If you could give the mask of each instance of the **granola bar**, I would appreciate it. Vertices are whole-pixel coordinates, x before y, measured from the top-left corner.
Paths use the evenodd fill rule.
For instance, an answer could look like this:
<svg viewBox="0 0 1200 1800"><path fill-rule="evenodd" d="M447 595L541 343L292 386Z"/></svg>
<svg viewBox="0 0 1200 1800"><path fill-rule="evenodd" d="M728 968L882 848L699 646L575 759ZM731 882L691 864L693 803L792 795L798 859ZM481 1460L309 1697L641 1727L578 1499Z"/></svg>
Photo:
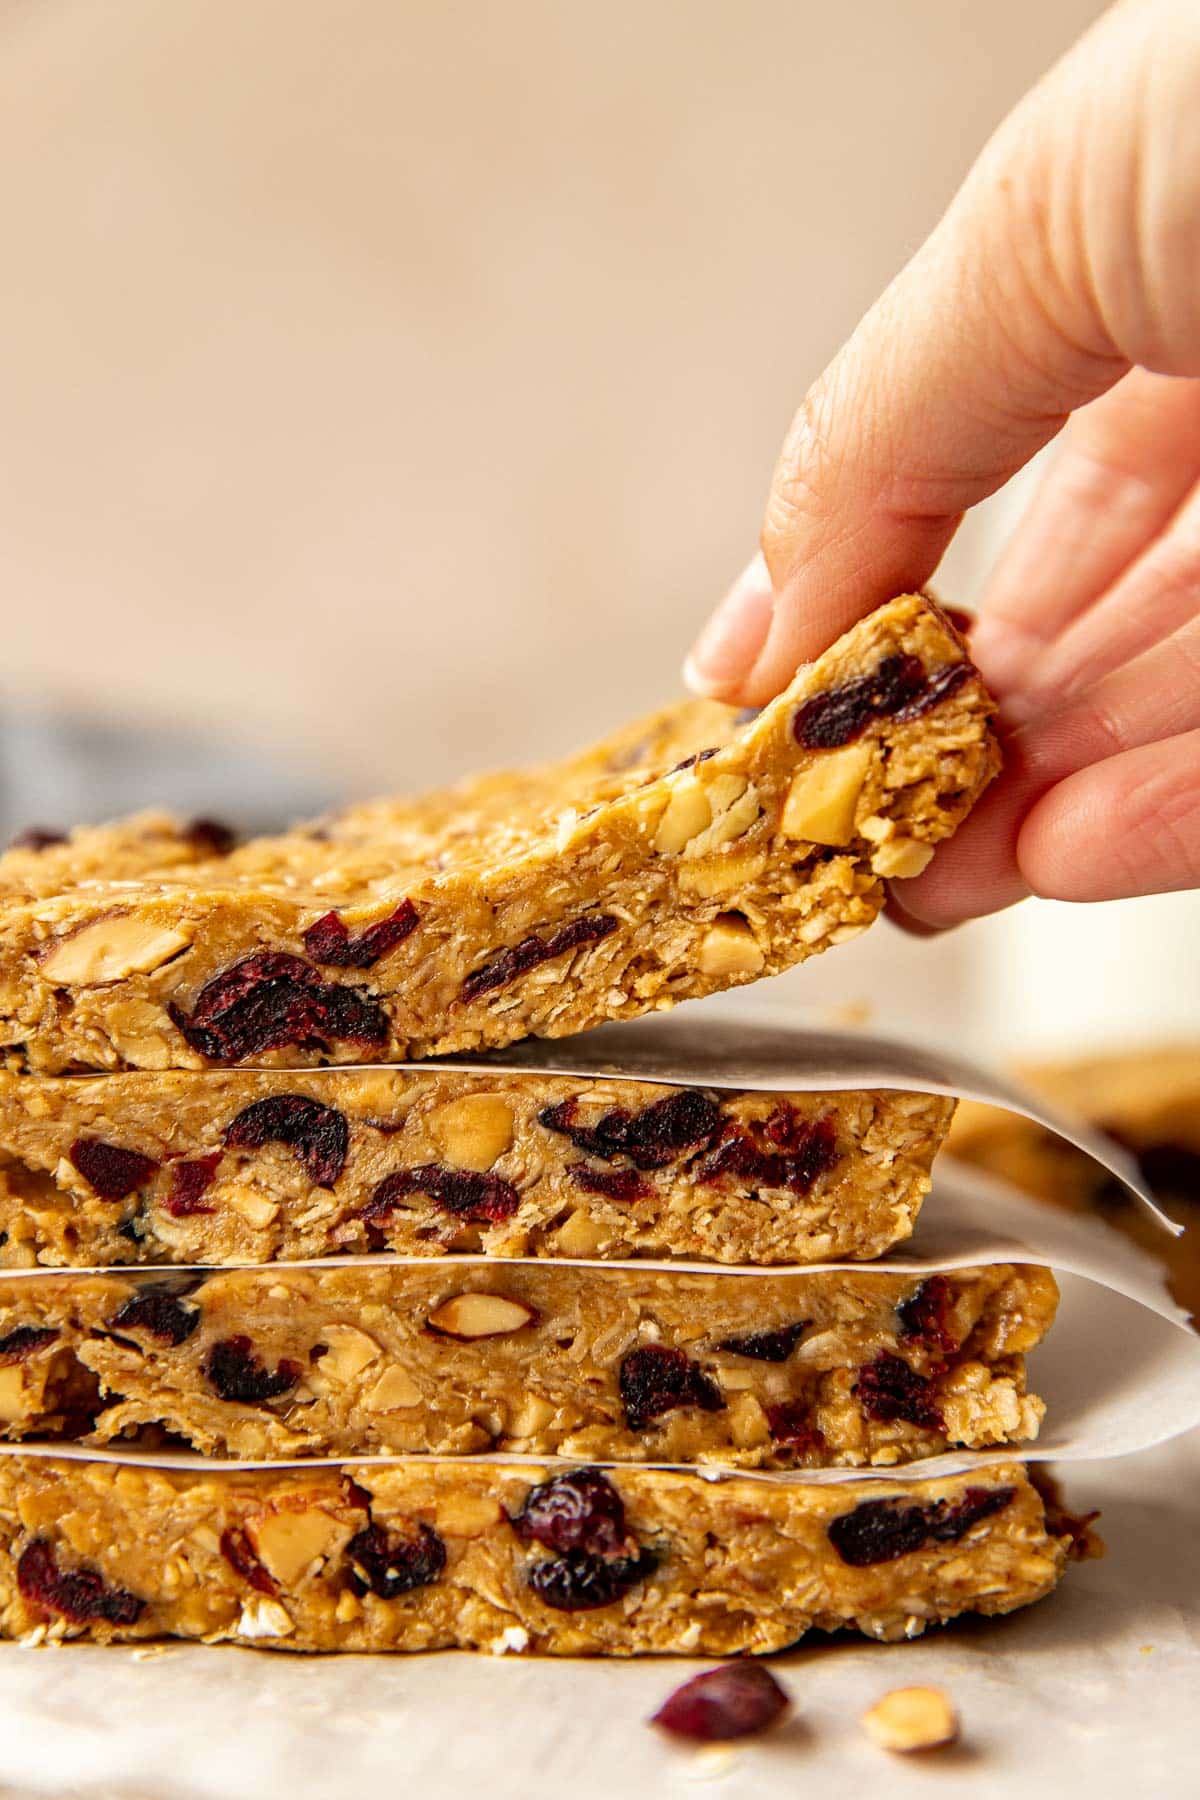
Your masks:
<svg viewBox="0 0 1200 1800"><path fill-rule="evenodd" d="M966 814L998 765L989 698L956 633L931 602L909 595L880 609L799 673L788 691L748 720L715 702L686 702L561 765L524 775L493 776L411 803L381 802L193 864L161 868L152 851L136 879L75 881L56 864L53 891L6 906L0 916L0 1039L15 1066L41 1071L402 1060L577 1032L607 1019L628 1018L775 973L864 929L881 910L886 877L915 874ZM113 828L113 866L129 873L138 853L127 829ZM9 876L0 858L0 884L36 886L25 864Z"/></svg>
<svg viewBox="0 0 1200 1800"><path fill-rule="evenodd" d="M776 1095L677 1088L641 1082L431 1069L132 1073L83 1078L0 1075L0 1261L10 1266L260 1262L388 1250L424 1256L481 1249L489 1255L618 1258L648 1256L761 1264L873 1258L910 1233L930 1180L930 1164L953 1112L953 1101L888 1091Z"/></svg>
<svg viewBox="0 0 1200 1800"><path fill-rule="evenodd" d="M244 1473L177 1473L149 1467L9 1456L0 1458L0 1634L30 1642L84 1637L107 1643L170 1636L292 1650L419 1651L447 1648L583 1655L770 1653L790 1646L809 1630L851 1627L879 1640L900 1640L965 1612L1004 1614L1048 1595L1060 1578L1074 1541L1068 1521L1048 1519L1041 1498L1018 1464L908 1485L883 1478L829 1485L778 1483L633 1468L552 1472L534 1466L417 1462Z"/></svg>
<svg viewBox="0 0 1200 1800"><path fill-rule="evenodd" d="M1024 1355L1049 1329L1058 1299L1054 1278L1045 1268L998 1265L924 1277L872 1271L771 1275L442 1259L432 1263L242 1270L153 1281L130 1275L29 1276L0 1282L0 1436L153 1442L160 1427L198 1452L249 1461L330 1455L514 1453L605 1460L775 1468L898 1464L958 1447L978 1448L1035 1438L1045 1407L1026 1390Z"/></svg>
<svg viewBox="0 0 1200 1800"><path fill-rule="evenodd" d="M1167 1212L1188 1227L1181 1238L1170 1239L1107 1171L1085 1154L1033 1122L978 1102L962 1102L948 1145L954 1154L1010 1181L1031 1195L1076 1212L1093 1212L1166 1263L1169 1289L1178 1303L1193 1315L1200 1315L1200 1137L1200 1047L1179 1045L1029 1066L1017 1071L1030 1087L1051 1102L1105 1130L1137 1158L1144 1181Z"/></svg>

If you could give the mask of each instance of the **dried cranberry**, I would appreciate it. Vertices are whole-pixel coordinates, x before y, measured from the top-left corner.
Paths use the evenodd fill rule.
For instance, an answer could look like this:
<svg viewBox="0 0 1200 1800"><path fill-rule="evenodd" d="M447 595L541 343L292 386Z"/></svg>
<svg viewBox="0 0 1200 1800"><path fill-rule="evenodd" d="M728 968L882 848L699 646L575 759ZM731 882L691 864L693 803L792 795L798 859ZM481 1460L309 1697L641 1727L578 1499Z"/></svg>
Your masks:
<svg viewBox="0 0 1200 1800"><path fill-rule="evenodd" d="M724 1410L725 1403L719 1386L679 1349L649 1344L632 1352L622 1362L619 1375L619 1387L628 1426L632 1430L639 1430L659 1415L681 1407L696 1406L708 1412Z"/></svg>
<svg viewBox="0 0 1200 1800"><path fill-rule="evenodd" d="M667 773L675 773L684 771L710 759L718 753L718 747L704 749L682 760L670 768Z"/></svg>
<svg viewBox="0 0 1200 1800"><path fill-rule="evenodd" d="M520 1206L520 1197L514 1185L497 1176L431 1164L393 1172L379 1183L366 1207L359 1213L369 1228L377 1229L385 1223L401 1199L414 1193L425 1193L444 1211L465 1221L480 1222L498 1222L514 1215Z"/></svg>
<svg viewBox="0 0 1200 1800"><path fill-rule="evenodd" d="M157 1338L176 1346L187 1340L199 1325L201 1316L198 1308L185 1306L175 1293L162 1287L146 1285L124 1302L108 1323L115 1330L142 1330Z"/></svg>
<svg viewBox="0 0 1200 1800"><path fill-rule="evenodd" d="M651 1720L673 1734L704 1742L731 1740L762 1732L777 1721L789 1706L787 1693L761 1663L739 1660L695 1677L675 1689Z"/></svg>
<svg viewBox="0 0 1200 1800"><path fill-rule="evenodd" d="M808 1408L798 1401L769 1405L766 1410L768 1428L774 1442L800 1454L823 1452L827 1446L825 1437L821 1430L812 1423Z"/></svg>
<svg viewBox="0 0 1200 1800"><path fill-rule="evenodd" d="M149 1179L160 1166L157 1161L143 1154L96 1139L80 1138L72 1144L68 1158L101 1199L116 1201L123 1199Z"/></svg>
<svg viewBox="0 0 1200 1800"><path fill-rule="evenodd" d="M220 1539L220 1550L225 1559L248 1584L262 1594L274 1597L280 1592L278 1583L256 1557L246 1533L240 1528L230 1527L223 1532Z"/></svg>
<svg viewBox="0 0 1200 1800"><path fill-rule="evenodd" d="M575 1163L568 1166L567 1171L575 1185L584 1191L604 1196L617 1202L632 1202L649 1196L653 1191L652 1185L633 1169L598 1170L585 1163Z"/></svg>
<svg viewBox="0 0 1200 1800"><path fill-rule="evenodd" d="M257 1148L273 1140L294 1148L300 1161L317 1187L332 1188L343 1170L348 1150L349 1134L347 1120L341 1112L300 1094L271 1095L243 1109L224 1130L226 1147Z"/></svg>
<svg viewBox="0 0 1200 1800"><path fill-rule="evenodd" d="M921 1549L929 1542L958 1542L974 1525L1000 1511L1010 1503L1016 1493L1012 1487L967 1489L958 1502L936 1501L929 1506L911 1505L896 1499L868 1501L831 1521L826 1533L841 1560L851 1566L864 1567L897 1559Z"/></svg>
<svg viewBox="0 0 1200 1800"><path fill-rule="evenodd" d="M210 1384L223 1400L241 1404L259 1404L287 1393L297 1384L303 1374L300 1365L290 1359L282 1359L273 1374L254 1355L250 1336L237 1335L214 1343L204 1361L203 1371Z"/></svg>
<svg viewBox="0 0 1200 1800"><path fill-rule="evenodd" d="M785 1362L792 1354L811 1321L803 1320L775 1330L729 1338L720 1342L716 1348L728 1353L776 1364Z"/></svg>
<svg viewBox="0 0 1200 1800"><path fill-rule="evenodd" d="M238 1061L285 1045L325 1051L333 1040L371 1044L385 1044L388 1034L387 1016L374 999L358 988L323 982L318 972L302 958L280 952L262 951L251 955L208 982L199 993L190 1017L172 1002L168 1014L191 1047L211 1060Z"/></svg>
<svg viewBox="0 0 1200 1800"><path fill-rule="evenodd" d="M330 911L314 922L303 934L306 950L315 962L336 967L369 968L409 936L418 924L418 913L411 900L405 900L386 918L375 923L353 938L337 911Z"/></svg>
<svg viewBox="0 0 1200 1800"><path fill-rule="evenodd" d="M881 1351L873 1361L859 1369L854 1390L867 1417L882 1422L904 1422L933 1431L945 1431L943 1416L936 1402L936 1383L922 1376L903 1359Z"/></svg>
<svg viewBox="0 0 1200 1800"><path fill-rule="evenodd" d="M24 1361L33 1354L59 1338L60 1332L57 1328L22 1326L14 1329L0 1338L0 1365L7 1366Z"/></svg>
<svg viewBox="0 0 1200 1800"><path fill-rule="evenodd" d="M575 1551L594 1556L615 1556L630 1549L623 1502L610 1481L598 1469L581 1468L555 1477L531 1489L519 1514L510 1521L522 1542L535 1542L561 1555Z"/></svg>
<svg viewBox="0 0 1200 1800"><path fill-rule="evenodd" d="M222 1158L222 1152L218 1151L201 1158L177 1162L171 1168L171 1189L164 1201L164 1206L169 1215L176 1218L198 1215L208 1215L214 1212L214 1207L203 1203L203 1198L215 1177L216 1170Z"/></svg>
<svg viewBox="0 0 1200 1800"><path fill-rule="evenodd" d="M236 845L237 837L233 829L223 822L211 817L202 816L191 819L182 829L182 837L199 850L207 851L214 856L227 856Z"/></svg>
<svg viewBox="0 0 1200 1800"><path fill-rule="evenodd" d="M938 1501L930 1509L931 1516L929 1530L931 1540L939 1542L957 1542L976 1524L1002 1510L1011 1502L1015 1495L1015 1489L1008 1487L988 1489L973 1487L967 1489L960 1500L953 1502Z"/></svg>
<svg viewBox="0 0 1200 1800"><path fill-rule="evenodd" d="M624 1154L638 1169L651 1170L667 1166L685 1151L711 1143L721 1124L721 1109L707 1094L695 1089L683 1089L633 1114L624 1108L611 1109L590 1126L577 1124L578 1102L573 1099L545 1108L539 1114L539 1122L551 1131L567 1136L577 1149L607 1161Z"/></svg>
<svg viewBox="0 0 1200 1800"><path fill-rule="evenodd" d="M834 1519L827 1528L828 1537L841 1560L852 1567L864 1567L896 1559L921 1549L929 1538L927 1510L920 1505L908 1505L895 1500L866 1501Z"/></svg>
<svg viewBox="0 0 1200 1800"><path fill-rule="evenodd" d="M800 1198L809 1192L818 1178L831 1170L838 1161L836 1129L830 1116L808 1121L784 1103L761 1125L727 1123L715 1148L696 1168L697 1179L710 1184L727 1178L744 1187L785 1189Z"/></svg>
<svg viewBox="0 0 1200 1800"><path fill-rule="evenodd" d="M897 709L892 715L898 720L907 722L926 713L958 689L967 679L971 671L971 664L963 662L944 665L928 677L923 691Z"/></svg>
<svg viewBox="0 0 1200 1800"><path fill-rule="evenodd" d="M405 1536L389 1532L377 1524L370 1524L348 1542L346 1553L351 1566L348 1585L360 1596L369 1591L383 1599L389 1600L434 1582L443 1571L446 1561L446 1550L442 1538L427 1524L419 1523Z"/></svg>
<svg viewBox="0 0 1200 1800"><path fill-rule="evenodd" d="M945 1275L935 1274L921 1283L910 1296L897 1305L896 1312L902 1337L909 1339L919 1339L945 1352L951 1352L958 1348L958 1337L950 1318L955 1298L954 1288Z"/></svg>
<svg viewBox="0 0 1200 1800"><path fill-rule="evenodd" d="M798 708L793 721L793 736L803 748L824 749L835 748L856 739L874 719L882 717L912 719L938 703L966 679L971 667L967 662L948 664L928 675L918 657L908 654L897 654L883 659L873 674L858 677L837 688L818 694Z"/></svg>
<svg viewBox="0 0 1200 1800"><path fill-rule="evenodd" d="M66 834L56 829L32 826L26 828L10 840L7 849L12 850L21 849L38 852L68 841Z"/></svg>
<svg viewBox="0 0 1200 1800"><path fill-rule="evenodd" d="M576 1552L538 1562L528 1572L529 1585L544 1604L558 1611L592 1610L612 1604L653 1573L659 1559L650 1551L641 1551L635 1556L608 1558Z"/></svg>
<svg viewBox="0 0 1200 1800"><path fill-rule="evenodd" d="M131 1592L108 1587L99 1574L90 1570L63 1571L58 1567L53 1546L47 1540L39 1539L29 1544L17 1563L17 1585L23 1597L31 1604L80 1625L99 1620L118 1627L131 1626L139 1618L145 1603Z"/></svg>
<svg viewBox="0 0 1200 1800"><path fill-rule="evenodd" d="M570 922L545 939L530 934L516 945L501 951L466 977L461 990L462 999L469 1002L488 992L507 985L531 969L572 949L600 941L617 929L619 920L611 915L596 914L585 916Z"/></svg>

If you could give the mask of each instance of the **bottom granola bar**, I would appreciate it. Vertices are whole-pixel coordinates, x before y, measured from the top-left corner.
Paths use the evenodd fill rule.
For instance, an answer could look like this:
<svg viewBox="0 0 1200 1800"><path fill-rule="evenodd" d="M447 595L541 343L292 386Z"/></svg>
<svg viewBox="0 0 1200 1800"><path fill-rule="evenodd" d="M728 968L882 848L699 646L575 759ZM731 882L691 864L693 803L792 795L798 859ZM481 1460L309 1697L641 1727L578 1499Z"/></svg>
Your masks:
<svg viewBox="0 0 1200 1800"><path fill-rule="evenodd" d="M876 1639L900 1640L965 1612L1003 1614L1041 1598L1057 1585L1074 1541L1068 1519L1048 1513L1021 1465L1003 1465L933 1482L771 1483L736 1476L721 1480L650 1469L593 1469L437 1462L193 1474L148 1467L12 1456L0 1459L0 1631L7 1638L115 1641L169 1636L314 1651L473 1649L561 1654L759 1654L787 1648L811 1629L855 1628Z"/></svg>

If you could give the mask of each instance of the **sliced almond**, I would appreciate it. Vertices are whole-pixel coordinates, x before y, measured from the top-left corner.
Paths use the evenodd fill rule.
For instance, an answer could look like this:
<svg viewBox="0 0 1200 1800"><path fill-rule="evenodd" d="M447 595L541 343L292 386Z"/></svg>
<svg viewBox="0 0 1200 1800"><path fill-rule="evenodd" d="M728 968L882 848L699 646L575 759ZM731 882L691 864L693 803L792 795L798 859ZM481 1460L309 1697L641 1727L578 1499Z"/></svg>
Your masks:
<svg viewBox="0 0 1200 1800"><path fill-rule="evenodd" d="M345 1527L335 1518L318 1506L300 1510L284 1510L257 1515L247 1520L245 1529L257 1558L282 1587L291 1588L313 1562L328 1555L344 1535Z"/></svg>
<svg viewBox="0 0 1200 1800"><path fill-rule="evenodd" d="M30 1401L25 1392L24 1371L19 1362L0 1368L0 1422L11 1423L23 1419L31 1411Z"/></svg>
<svg viewBox="0 0 1200 1800"><path fill-rule="evenodd" d="M609 1240L610 1232L583 1208L579 1208L570 1214L564 1223L554 1235L555 1250L557 1255L576 1258L588 1258L597 1254Z"/></svg>
<svg viewBox="0 0 1200 1800"><path fill-rule="evenodd" d="M780 831L785 837L836 847L848 845L854 834L856 808L872 758L872 745L859 741L822 757L793 777L785 802L780 822Z"/></svg>
<svg viewBox="0 0 1200 1800"><path fill-rule="evenodd" d="M762 810L757 789L739 775L728 774L715 777L705 786L713 821L708 827L692 837L684 848L683 854L690 859L709 855L743 835L758 819Z"/></svg>
<svg viewBox="0 0 1200 1800"><path fill-rule="evenodd" d="M535 1310L521 1302L491 1293L464 1293L445 1301L430 1314L427 1320L427 1328L435 1334L465 1340L473 1340L509 1334L522 1329L535 1322L538 1316Z"/></svg>
<svg viewBox="0 0 1200 1800"><path fill-rule="evenodd" d="M410 1375L401 1366L393 1365L387 1368L366 1394L364 1404L367 1410L378 1412L408 1409L419 1404L422 1398L421 1391Z"/></svg>
<svg viewBox="0 0 1200 1800"><path fill-rule="evenodd" d="M381 1347L374 1339L355 1327L334 1324L321 1329L321 1339L327 1346L326 1354L319 1359L319 1372L324 1379L343 1384L352 1380L381 1355Z"/></svg>
<svg viewBox="0 0 1200 1800"><path fill-rule="evenodd" d="M554 1417L556 1409L554 1405L543 1397L532 1393L526 1393L519 1402L509 1422L507 1435L511 1439L525 1439L544 1429Z"/></svg>
<svg viewBox="0 0 1200 1800"><path fill-rule="evenodd" d="M958 1735L959 1725L957 1714L948 1697L938 1688L915 1686L893 1690L888 1693L862 1716L862 1725L874 1742L884 1749L905 1753L934 1749L954 1742Z"/></svg>
<svg viewBox="0 0 1200 1800"><path fill-rule="evenodd" d="M253 1188L232 1183L223 1185L220 1190L220 1199L241 1215L254 1230L266 1229L278 1217L280 1209L278 1203L272 1202Z"/></svg>
<svg viewBox="0 0 1200 1800"><path fill-rule="evenodd" d="M190 933L176 927L161 926L132 915L112 915L62 937L40 963L38 971L43 980L55 986L89 986L114 982L134 973L148 973L161 966L192 942Z"/></svg>
<svg viewBox="0 0 1200 1800"><path fill-rule="evenodd" d="M749 885L762 873L767 861L765 852L742 851L719 853L695 862L684 862L679 869L679 886L684 892L706 898L726 895Z"/></svg>
<svg viewBox="0 0 1200 1800"><path fill-rule="evenodd" d="M699 781L692 775L679 781L671 795L658 826L653 846L658 854L679 854L690 841L708 828L712 821L712 811L707 793Z"/></svg>
<svg viewBox="0 0 1200 1800"><path fill-rule="evenodd" d="M874 871L885 878L909 878L920 874L927 866L933 855L933 847L910 837L895 836L883 843L872 855L871 864Z"/></svg>
<svg viewBox="0 0 1200 1800"><path fill-rule="evenodd" d="M430 1130L446 1161L454 1167L479 1172L487 1171L511 1146L513 1138L513 1115L510 1103L499 1095L477 1094L467 1095L436 1108L429 1116Z"/></svg>
<svg viewBox="0 0 1200 1800"><path fill-rule="evenodd" d="M697 963L702 973L715 975L756 974L763 968L764 955L749 924L739 913L728 913L720 916L709 929L701 941Z"/></svg>

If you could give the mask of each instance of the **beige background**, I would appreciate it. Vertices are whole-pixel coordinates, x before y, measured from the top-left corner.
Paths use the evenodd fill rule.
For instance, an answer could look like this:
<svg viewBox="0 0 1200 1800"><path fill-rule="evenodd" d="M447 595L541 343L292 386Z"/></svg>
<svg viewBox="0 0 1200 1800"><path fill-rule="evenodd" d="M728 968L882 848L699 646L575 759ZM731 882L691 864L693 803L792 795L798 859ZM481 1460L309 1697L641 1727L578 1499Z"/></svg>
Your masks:
<svg viewBox="0 0 1200 1800"><path fill-rule="evenodd" d="M0 567L6 597L3 678L9 695L64 699L115 721L203 725L225 749L254 740L341 789L409 788L490 763L552 754L673 693L687 637L751 546L776 445L800 392L936 216L993 123L1098 10L1094 0L612 0L604 8L557 0L458 5L378 0L11 0L0 8ZM768 991L770 1003L872 1001L925 1023L1020 1040L1190 1024L1200 1015L1193 900L1114 909L1032 908L929 948L883 932ZM970 592L1001 521L993 515L953 552L946 592Z"/></svg>

